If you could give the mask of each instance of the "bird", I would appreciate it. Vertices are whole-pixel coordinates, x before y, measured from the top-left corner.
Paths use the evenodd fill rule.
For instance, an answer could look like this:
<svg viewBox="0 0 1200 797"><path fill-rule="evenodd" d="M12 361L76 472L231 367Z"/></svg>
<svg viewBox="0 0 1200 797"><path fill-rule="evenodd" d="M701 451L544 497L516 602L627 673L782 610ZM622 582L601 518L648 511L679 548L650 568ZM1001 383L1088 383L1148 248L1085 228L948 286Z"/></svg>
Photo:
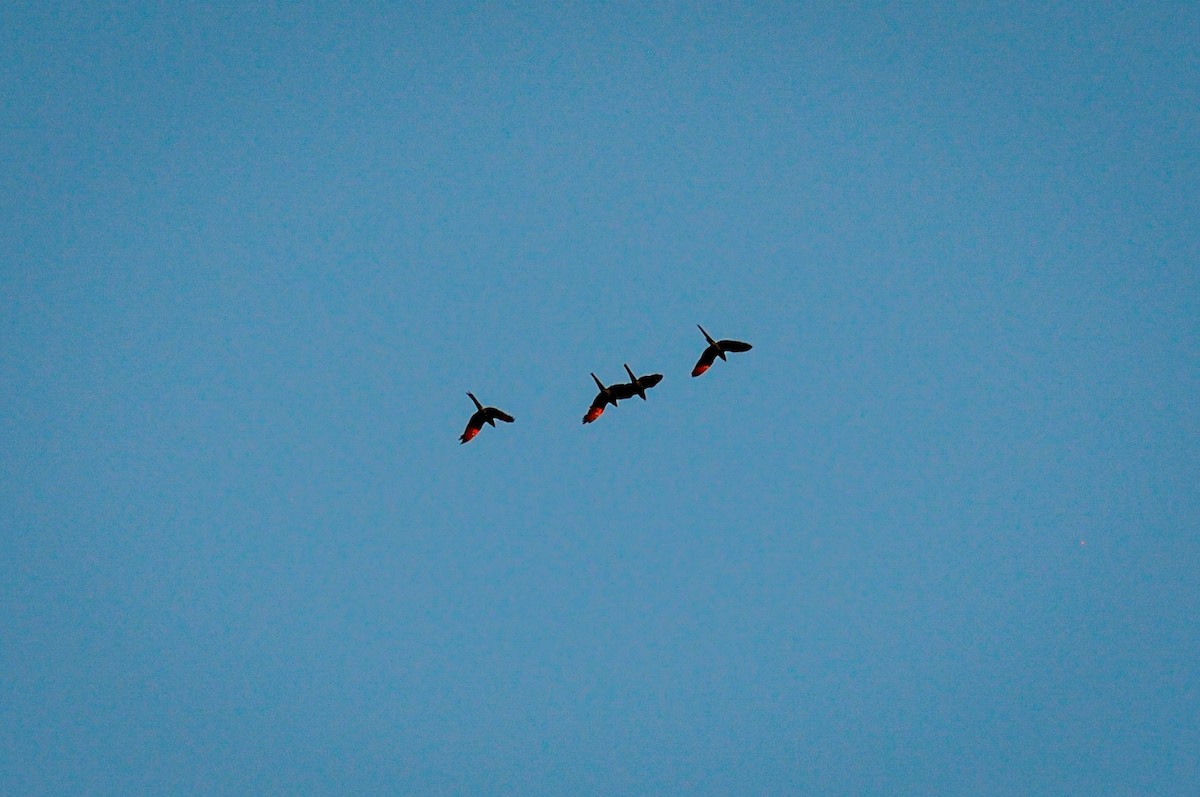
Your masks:
<svg viewBox="0 0 1200 797"><path fill-rule="evenodd" d="M460 439L460 444L465 444L474 438L481 430L485 422L495 427L495 421L499 420L511 424L515 419L506 413L494 407L484 407L471 392L467 393L478 409L470 418L466 428Z"/></svg>
<svg viewBox="0 0 1200 797"><path fill-rule="evenodd" d="M618 397L613 393L613 389L617 386L610 387L606 387L593 372L591 375L599 389L599 391L593 400L587 413L583 418L582 423L587 424L596 420L604 411L606 405L611 404L617 406Z"/></svg>
<svg viewBox="0 0 1200 797"><path fill-rule="evenodd" d="M646 400L645 390L656 386L663 378L661 374L648 374L638 378L626 363L624 367L631 379L631 383L623 383L611 386L610 390L616 399L628 399L636 395Z"/></svg>
<svg viewBox="0 0 1200 797"><path fill-rule="evenodd" d="M716 341L706 332L702 326L698 325L709 345L704 351L692 371L692 377L698 377L710 368L717 356L726 361L726 352L743 352L748 351L752 348L750 344L734 340L724 340Z"/></svg>

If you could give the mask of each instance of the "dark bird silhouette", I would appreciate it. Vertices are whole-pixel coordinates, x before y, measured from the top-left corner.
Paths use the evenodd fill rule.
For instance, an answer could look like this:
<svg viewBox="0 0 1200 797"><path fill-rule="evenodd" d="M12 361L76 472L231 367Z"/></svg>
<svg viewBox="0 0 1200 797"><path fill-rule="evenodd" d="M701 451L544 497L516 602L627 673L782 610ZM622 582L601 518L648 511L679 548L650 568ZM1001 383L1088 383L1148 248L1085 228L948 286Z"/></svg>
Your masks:
<svg viewBox="0 0 1200 797"><path fill-rule="evenodd" d="M726 352L743 352L748 351L752 348L750 344L734 340L724 340L716 341L705 331L703 327L698 325L709 345L703 352L692 372L692 377L698 377L710 368L717 356L726 361Z"/></svg>
<svg viewBox="0 0 1200 797"><path fill-rule="evenodd" d="M591 375L599 390L582 422L586 424L593 422L603 413L606 405L611 404L617 406L618 397L613 392L616 386L606 388L603 384L593 372Z"/></svg>
<svg viewBox="0 0 1200 797"><path fill-rule="evenodd" d="M611 386L610 390L616 399L629 399L636 395L646 400L645 390L655 387L663 378L661 374L648 374L641 377L636 377L626 363L624 366L631 379L631 383L623 383Z"/></svg>
<svg viewBox="0 0 1200 797"><path fill-rule="evenodd" d="M465 444L474 438L481 430L485 423L495 427L495 421L499 420L511 424L515 419L506 413L494 407L484 407L471 392L467 393L478 409L470 418L466 428L460 439L460 444Z"/></svg>

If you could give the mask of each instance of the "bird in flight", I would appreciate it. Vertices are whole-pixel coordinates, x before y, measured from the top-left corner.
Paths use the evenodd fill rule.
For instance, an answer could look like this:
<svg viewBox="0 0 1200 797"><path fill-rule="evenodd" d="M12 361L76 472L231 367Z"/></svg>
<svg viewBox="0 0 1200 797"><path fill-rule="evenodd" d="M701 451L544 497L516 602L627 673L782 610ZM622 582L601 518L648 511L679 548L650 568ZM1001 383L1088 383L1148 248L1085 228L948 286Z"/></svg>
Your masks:
<svg viewBox="0 0 1200 797"><path fill-rule="evenodd" d="M475 404L477 410L470 418L466 428L460 439L460 444L465 444L474 438L481 430L485 422L495 427L495 421L499 420L511 424L515 419L506 413L494 407L484 407L471 392L466 393Z"/></svg>
<svg viewBox="0 0 1200 797"><path fill-rule="evenodd" d="M717 356L726 361L726 352L743 352L748 351L752 348L750 344L734 340L724 340L716 341L705 331L703 327L698 325L709 345L703 352L692 372L692 377L698 377L710 368Z"/></svg>
<svg viewBox="0 0 1200 797"><path fill-rule="evenodd" d="M648 374L638 378L626 363L624 366L632 382L612 385L610 389L616 399L628 399L636 395L646 400L645 390L656 386L663 378L661 374Z"/></svg>
<svg viewBox="0 0 1200 797"><path fill-rule="evenodd" d="M606 405L611 404L617 406L618 397L613 391L619 386L606 387L593 372L591 375L599 390L582 422L586 424L593 422L603 413Z"/></svg>

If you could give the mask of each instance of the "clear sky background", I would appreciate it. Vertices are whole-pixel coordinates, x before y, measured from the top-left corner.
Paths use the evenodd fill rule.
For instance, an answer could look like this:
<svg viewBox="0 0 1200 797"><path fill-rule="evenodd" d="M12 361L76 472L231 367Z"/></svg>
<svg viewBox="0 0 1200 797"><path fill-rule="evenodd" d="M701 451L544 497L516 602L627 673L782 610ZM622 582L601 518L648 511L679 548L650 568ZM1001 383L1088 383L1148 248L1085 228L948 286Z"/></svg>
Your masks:
<svg viewBox="0 0 1200 797"><path fill-rule="evenodd" d="M1196 795L1200 776L1200 10L1196 3L848 3L708 5L304 4L3 4L0 33L0 793L17 795L219 794ZM616 382L625 363L666 377L653 392L581 425L598 376ZM705 344L695 325L755 345L696 380L687 375ZM472 392L518 419L460 446Z"/></svg>

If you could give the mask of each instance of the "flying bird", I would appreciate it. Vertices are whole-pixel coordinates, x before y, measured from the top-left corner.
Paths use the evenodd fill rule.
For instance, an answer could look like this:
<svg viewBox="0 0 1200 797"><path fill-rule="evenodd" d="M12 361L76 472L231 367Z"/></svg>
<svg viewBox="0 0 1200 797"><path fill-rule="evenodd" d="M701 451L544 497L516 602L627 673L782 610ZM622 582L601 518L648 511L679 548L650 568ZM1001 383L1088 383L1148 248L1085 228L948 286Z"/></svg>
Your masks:
<svg viewBox="0 0 1200 797"><path fill-rule="evenodd" d="M624 383L611 386L610 390L616 399L628 399L636 395L646 400L645 390L656 386L663 378L661 374L648 374L641 377L636 377L626 363L624 367L631 379L631 383Z"/></svg>
<svg viewBox="0 0 1200 797"><path fill-rule="evenodd" d="M582 422L586 424L593 422L603 413L606 405L610 404L617 407L618 396L614 394L614 390L618 386L606 387L593 372L591 375L599 390Z"/></svg>
<svg viewBox="0 0 1200 797"><path fill-rule="evenodd" d="M726 360L726 352L743 352L748 351L752 348L750 344L734 340L724 340L716 341L705 331L703 327L698 325L709 345L703 352L692 372L692 377L698 377L710 368L717 357Z"/></svg>
<svg viewBox="0 0 1200 797"><path fill-rule="evenodd" d="M495 421L499 420L511 424L515 419L506 413L494 407L484 407L471 392L467 393L478 409L470 418L466 428L460 439L460 444L465 444L474 438L481 430L485 423L495 427Z"/></svg>

